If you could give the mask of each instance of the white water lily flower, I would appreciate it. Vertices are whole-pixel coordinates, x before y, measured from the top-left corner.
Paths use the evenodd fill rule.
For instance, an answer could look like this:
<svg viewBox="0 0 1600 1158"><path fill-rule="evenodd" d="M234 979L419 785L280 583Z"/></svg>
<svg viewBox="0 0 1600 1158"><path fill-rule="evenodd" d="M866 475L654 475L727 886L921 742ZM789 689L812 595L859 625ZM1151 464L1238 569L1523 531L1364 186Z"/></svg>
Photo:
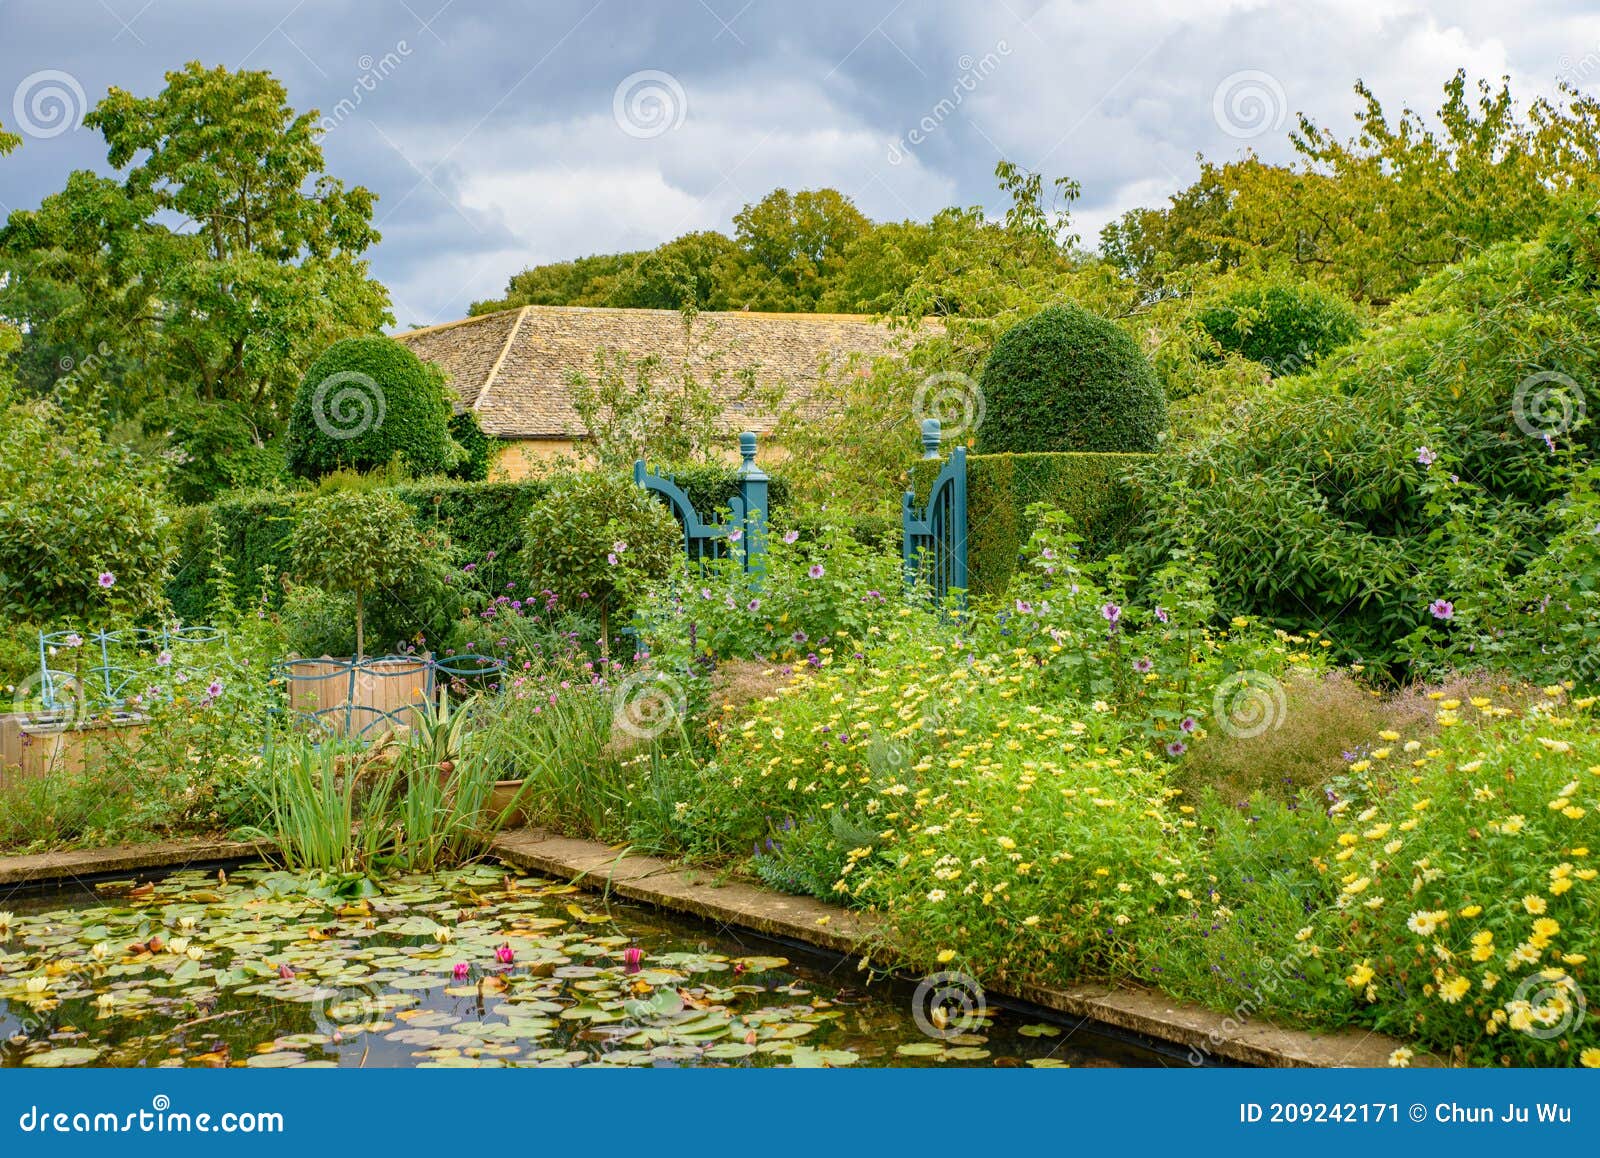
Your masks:
<svg viewBox="0 0 1600 1158"><path fill-rule="evenodd" d="M433 937L436 942L440 944L447 944L454 940L454 933L449 928L443 927L438 927L433 932Z"/></svg>
<svg viewBox="0 0 1600 1158"><path fill-rule="evenodd" d="M97 961L102 961L107 957L109 950L106 942L101 941L95 943L90 950L90 954L93 959Z"/></svg>
<svg viewBox="0 0 1600 1158"><path fill-rule="evenodd" d="M25 982L25 991L30 994L40 994L47 991L49 984L48 978L42 974L28 977Z"/></svg>
<svg viewBox="0 0 1600 1158"><path fill-rule="evenodd" d="M0 911L0 933L8 932L11 928L15 918L13 913L8 911Z"/></svg>

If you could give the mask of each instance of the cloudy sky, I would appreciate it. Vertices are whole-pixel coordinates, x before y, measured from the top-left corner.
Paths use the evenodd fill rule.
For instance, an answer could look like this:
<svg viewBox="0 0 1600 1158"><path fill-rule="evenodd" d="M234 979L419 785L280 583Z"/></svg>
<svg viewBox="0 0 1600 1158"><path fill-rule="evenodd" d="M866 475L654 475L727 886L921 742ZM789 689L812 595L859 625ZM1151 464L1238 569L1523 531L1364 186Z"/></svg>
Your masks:
<svg viewBox="0 0 1600 1158"><path fill-rule="evenodd" d="M508 275L530 264L655 244L692 229L730 228L732 213L775 187L838 187L874 219L924 218L948 204L999 206L991 174L999 158L1083 183L1077 226L1086 239L1126 207L1156 203L1194 178L1196 152L1220 159L1250 148L1279 159L1296 112L1348 127L1356 78L1368 80L1390 106L1437 107L1440 86L1457 66L1478 78L1509 74L1518 94L1551 93L1560 79L1600 92L1600 12L1591 0L1512 6L1500 0L1426 4L1407 0L972 0L392 0L364 3L335 0L0 0L0 123L25 135L24 148L0 163L0 212L34 206L76 167L105 168L103 142L76 119L113 84L143 95L159 90L164 72L189 60L269 70L285 82L295 108L322 110L329 171L375 190L383 240L371 256L401 326L455 319L473 299L500 295Z"/></svg>

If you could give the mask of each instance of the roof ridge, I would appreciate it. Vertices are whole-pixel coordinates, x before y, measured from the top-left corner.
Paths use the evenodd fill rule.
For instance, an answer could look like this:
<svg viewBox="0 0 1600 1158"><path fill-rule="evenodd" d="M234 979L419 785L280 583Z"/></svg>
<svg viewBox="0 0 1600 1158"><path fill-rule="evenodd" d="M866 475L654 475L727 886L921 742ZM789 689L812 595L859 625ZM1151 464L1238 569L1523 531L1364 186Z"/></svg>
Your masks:
<svg viewBox="0 0 1600 1158"><path fill-rule="evenodd" d="M479 388L471 408L475 412L481 412L483 402L487 397L493 384L515 341L529 306L524 306L517 309L517 315L508 331L502 348Z"/></svg>
<svg viewBox="0 0 1600 1158"><path fill-rule="evenodd" d="M504 309L483 314L472 315L448 322L410 329L393 334L395 340L405 340L413 337L436 332L474 323L479 323L509 311ZM528 307L511 307L520 310Z"/></svg>

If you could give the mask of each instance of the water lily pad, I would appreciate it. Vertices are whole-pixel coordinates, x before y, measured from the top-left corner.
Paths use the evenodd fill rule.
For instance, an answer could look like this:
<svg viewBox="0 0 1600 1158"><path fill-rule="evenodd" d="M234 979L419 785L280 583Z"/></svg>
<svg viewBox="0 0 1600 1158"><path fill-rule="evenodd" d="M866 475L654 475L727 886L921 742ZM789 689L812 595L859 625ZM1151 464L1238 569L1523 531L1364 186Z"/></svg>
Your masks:
<svg viewBox="0 0 1600 1158"><path fill-rule="evenodd" d="M79 1046L69 1046L56 1048L29 1055L22 1061L25 1066L40 1068L61 1068L85 1065L97 1058L102 1052L101 1047Z"/></svg>
<svg viewBox="0 0 1600 1158"><path fill-rule="evenodd" d="M1061 1032L1059 1027L1044 1023L1021 1026L1017 1031L1021 1035L1027 1037L1058 1037Z"/></svg>

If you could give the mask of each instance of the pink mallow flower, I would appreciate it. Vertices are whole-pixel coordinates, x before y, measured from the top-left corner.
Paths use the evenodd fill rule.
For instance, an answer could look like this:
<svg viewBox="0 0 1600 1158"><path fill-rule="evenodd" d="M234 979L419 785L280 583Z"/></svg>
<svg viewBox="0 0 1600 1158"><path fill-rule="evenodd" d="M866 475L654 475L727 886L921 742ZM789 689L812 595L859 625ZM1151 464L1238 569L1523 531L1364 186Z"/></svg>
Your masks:
<svg viewBox="0 0 1600 1158"><path fill-rule="evenodd" d="M1443 621L1453 619L1454 607L1450 600L1438 599L1430 603L1428 610L1434 618Z"/></svg>

